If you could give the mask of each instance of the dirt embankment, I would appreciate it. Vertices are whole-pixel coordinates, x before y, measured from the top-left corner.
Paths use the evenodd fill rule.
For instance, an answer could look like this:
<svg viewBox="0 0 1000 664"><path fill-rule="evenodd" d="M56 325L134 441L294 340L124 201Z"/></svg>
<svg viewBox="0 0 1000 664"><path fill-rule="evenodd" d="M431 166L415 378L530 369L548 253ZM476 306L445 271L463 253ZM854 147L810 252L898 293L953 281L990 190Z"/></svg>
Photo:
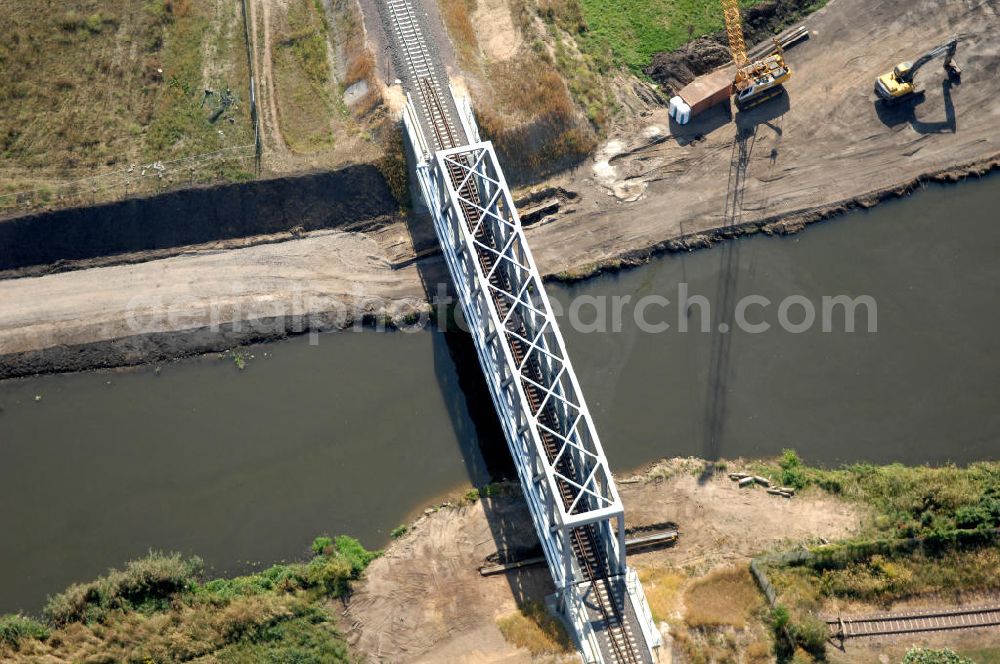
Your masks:
<svg viewBox="0 0 1000 664"><path fill-rule="evenodd" d="M31 278L0 280L0 378L138 364L227 349L240 344L279 339L289 334L340 329L361 320L405 320L424 306L424 292L416 266L393 269L377 241L368 235L333 230L312 232L301 238L228 251L204 249L161 260L60 273Z"/></svg>
<svg viewBox="0 0 1000 664"><path fill-rule="evenodd" d="M892 0L873 6L863 0L834 0L803 22L811 37L786 54L794 70L786 95L732 119L722 108L712 109L682 128L670 123L664 108L650 113L603 144L591 161L527 194L526 233L541 273L550 277L579 278L607 268L641 263L657 252L707 246L719 239L757 232L794 233L808 223L907 192L927 179L953 180L1000 165L1000 148L996 134L997 94L1000 88L1000 10L995 5ZM126 352L109 351L110 345L138 338L128 325L130 300L114 293L116 287L137 298L165 293L182 301L164 301L162 311L178 308L190 313L144 332L166 338L174 333L205 329L214 307L233 298L228 282L250 277L254 285L239 296L241 302L291 304L289 280L321 294L382 299L379 305L347 310L359 315L378 315L392 302L425 298L420 271L436 270L446 282L440 259L426 256L434 242L427 219L413 218L358 233L299 238L270 251L257 247L221 252L226 243L202 246L197 254L130 266L127 273L112 267L38 278L0 281L0 356L19 353L18 370L8 375L139 362L197 351L171 343L137 344ZM962 85L948 85L938 63L932 63L919 73L927 94L920 102L889 109L873 103L873 78L900 60L911 58L958 33L964 34L957 57L964 70ZM0 243L0 251L29 252L20 263L30 263L33 250L50 257L75 248L34 235ZM288 190L272 202L282 208L274 241L289 237L297 208L307 215L313 207ZM196 348L212 349L254 338L225 334ZM244 321L269 317L252 308L226 310ZM237 216L257 204L252 197L230 209ZM242 223L225 217L208 220L226 229ZM330 195L370 197L372 189L339 192ZM96 343L108 352L91 351L77 354L75 349ZM175 227L192 232L186 218ZM0 367L9 366L11 357L0 357Z"/></svg>
<svg viewBox="0 0 1000 664"><path fill-rule="evenodd" d="M472 662L532 662L530 654L506 642L496 622L527 603L541 600L553 591L546 567L528 568L485 578L477 570L491 554L537 542L518 486L505 495L469 503L461 500L420 518L408 534L390 546L383 557L373 563L351 599L346 615L351 624L353 645L375 662L423 662L457 660ZM681 536L674 547L629 556L630 563L642 573L667 566L682 574L700 575L720 565L745 563L755 554L794 543L846 537L857 528L863 515L852 506L817 492L786 500L759 491L741 490L725 476L698 477L704 465L693 459L676 459L656 464L643 472L620 481L619 487L629 528L675 521Z"/></svg>
<svg viewBox="0 0 1000 664"><path fill-rule="evenodd" d="M235 184L179 190L151 197L133 199L93 207L65 209L0 221L0 277L19 277L104 264L142 261L176 254L190 246L214 242L226 246L236 239L245 244L256 236L291 235L331 228L377 228L391 222L398 206L379 171L372 166L360 165L329 172Z"/></svg>

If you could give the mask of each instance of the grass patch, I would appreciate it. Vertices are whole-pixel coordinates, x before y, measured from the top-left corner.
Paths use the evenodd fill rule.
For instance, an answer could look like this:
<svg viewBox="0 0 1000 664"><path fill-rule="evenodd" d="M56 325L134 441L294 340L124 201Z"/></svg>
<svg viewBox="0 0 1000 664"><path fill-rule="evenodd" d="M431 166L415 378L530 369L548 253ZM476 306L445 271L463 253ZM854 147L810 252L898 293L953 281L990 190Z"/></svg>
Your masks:
<svg viewBox="0 0 1000 664"><path fill-rule="evenodd" d="M405 151L404 141L407 140L403 133L401 123L393 121L387 121L382 125L379 139L384 151L383 155L376 163L377 167L385 179L394 197L403 209L411 206L409 182L409 171Z"/></svg>
<svg viewBox="0 0 1000 664"><path fill-rule="evenodd" d="M505 639L515 646L526 649L534 655L557 654L570 652L573 648L572 642L559 620L548 612L541 602L531 602L522 607L516 612L498 619L497 624Z"/></svg>
<svg viewBox="0 0 1000 664"><path fill-rule="evenodd" d="M285 11L275 11L275 47L273 51L273 66L279 121L282 134L290 148L300 152L310 152L333 147L333 121L338 105L333 93L327 43L328 29L324 16L311 0L290 0Z"/></svg>
<svg viewBox="0 0 1000 664"><path fill-rule="evenodd" d="M826 600L836 598L856 600L887 605L893 602L918 596L969 591L988 591L1000 589L1000 547L984 545L940 552L921 550L852 557L850 553L830 558L819 558L802 565L775 567L767 573L783 600L795 606L811 610L818 610Z"/></svg>
<svg viewBox="0 0 1000 664"><path fill-rule="evenodd" d="M991 528L1000 527L1000 462L980 462L965 468L949 465L939 467L919 466L855 464L836 469L824 469L806 466L793 451L786 451L779 460L751 464L753 472L781 478L782 482L801 488L815 487L871 507L873 511L868 528L870 535L901 538L946 533L959 529Z"/></svg>
<svg viewBox="0 0 1000 664"><path fill-rule="evenodd" d="M731 626L741 629L745 628L751 615L762 607L762 600L747 569L742 566L715 571L691 585L684 596L686 609L685 622L692 628Z"/></svg>
<svg viewBox="0 0 1000 664"><path fill-rule="evenodd" d="M640 580L654 619L657 623L670 620L676 609L680 595L680 589L685 580L683 576L665 568L657 568L653 569L639 569Z"/></svg>
<svg viewBox="0 0 1000 664"><path fill-rule="evenodd" d="M573 23L577 23L582 45L589 51L609 53L616 63L626 66L637 72L649 64L654 53L677 49L692 39L722 30L724 22L721 6L718 0L580 0L580 10L567 13ZM744 8L757 4L761 0L742 0L740 4Z"/></svg>
<svg viewBox="0 0 1000 664"><path fill-rule="evenodd" d="M559 73L553 65L523 57L490 65L488 70L493 92L493 103L474 97L477 122L485 138L494 141L500 162L506 165L508 180L517 183L529 181L560 170L580 161L596 147L597 141L593 129L580 115Z"/></svg>
<svg viewBox="0 0 1000 664"><path fill-rule="evenodd" d="M62 183L156 161L166 162L246 144L253 140L247 100L248 78L241 14L238 3L215 0L195 3L187 0L153 0L134 4L100 0L69 0L59 3L8 3L5 7L5 38L0 41L0 171L0 192L39 190L22 200L0 199L0 206L86 204L188 183L239 178L247 173L236 159L175 166L144 178L138 170L129 178L119 177L71 186ZM221 112L218 104L202 104L205 89L216 91L215 103L228 87L235 101Z"/></svg>
<svg viewBox="0 0 1000 664"><path fill-rule="evenodd" d="M48 659L63 661L133 661L180 662L204 657L219 662L349 662L348 650L325 607L330 599L349 594L352 583L379 553L366 551L355 539L320 537L313 544L314 556L307 562L274 566L254 574L228 579L201 580L202 567L200 559L154 553L87 584L77 584L49 600L45 609L46 625L17 616L0 617L0 660L14 662Z"/></svg>
<svg viewBox="0 0 1000 664"><path fill-rule="evenodd" d="M475 30L471 18L471 14L475 9L475 0L438 0L442 19L456 48L456 55L462 68L475 69L478 65L479 48Z"/></svg>
<svg viewBox="0 0 1000 664"><path fill-rule="evenodd" d="M20 615L0 616L0 647L5 646L16 651L20 649L22 641L30 639L43 640L49 637L49 629L44 625L33 619Z"/></svg>
<svg viewBox="0 0 1000 664"><path fill-rule="evenodd" d="M990 648L980 649L966 649L960 650L958 654L962 656L970 659L978 664L1000 664L1000 648Z"/></svg>

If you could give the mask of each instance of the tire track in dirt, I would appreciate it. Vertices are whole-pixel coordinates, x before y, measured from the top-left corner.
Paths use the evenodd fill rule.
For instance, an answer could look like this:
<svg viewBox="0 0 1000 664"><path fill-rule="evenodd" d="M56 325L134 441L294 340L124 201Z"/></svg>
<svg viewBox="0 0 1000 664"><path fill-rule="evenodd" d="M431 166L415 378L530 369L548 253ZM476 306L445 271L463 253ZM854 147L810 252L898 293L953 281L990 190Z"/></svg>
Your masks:
<svg viewBox="0 0 1000 664"><path fill-rule="evenodd" d="M261 107L261 115L265 144L280 155L288 152L288 146L280 130L276 98L277 93L274 81L272 61L271 10L271 0L249 0L250 19L252 24L253 50L255 58L259 57L259 81L261 96L265 103ZM261 18L262 35L258 35L258 10ZM258 48L259 43L263 48Z"/></svg>

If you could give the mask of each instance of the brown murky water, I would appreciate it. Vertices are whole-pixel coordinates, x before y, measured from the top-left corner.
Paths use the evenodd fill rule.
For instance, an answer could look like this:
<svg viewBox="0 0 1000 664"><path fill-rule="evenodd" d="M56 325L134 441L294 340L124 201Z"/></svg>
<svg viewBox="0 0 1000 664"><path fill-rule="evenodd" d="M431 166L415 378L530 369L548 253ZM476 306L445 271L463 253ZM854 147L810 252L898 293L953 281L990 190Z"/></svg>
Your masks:
<svg viewBox="0 0 1000 664"><path fill-rule="evenodd" d="M389 530L442 493L505 471L504 450L469 346L439 333L367 333L324 336L315 348L302 338L257 347L242 373L229 359L203 358L135 371L43 377L0 383L0 612L39 610L46 596L155 548L200 554L221 574L302 555L314 535L352 533L372 548L386 543ZM808 461L828 464L851 461L936 463L1000 457L1000 310L996 294L1000 276L1000 177L953 187L932 187L909 198L822 224L789 238L754 237L693 254L663 257L640 269L549 290L567 308L574 296L661 295L673 304L647 308L647 321L671 323L666 333L640 332L626 306L620 332L583 333L564 323L564 334L610 461L622 470L668 455L761 456L792 446ZM877 304L877 333L868 333L864 315L853 333L820 328L793 335L780 329L775 309L783 298L800 294L820 307L822 295L870 295ZM763 295L774 304L747 317L773 324L767 333L718 332L719 314L748 294ZM678 332L677 289L682 281L716 307L709 332ZM693 331L700 328L700 315L696 307L683 311ZM580 318L589 322L595 315L584 306Z"/></svg>

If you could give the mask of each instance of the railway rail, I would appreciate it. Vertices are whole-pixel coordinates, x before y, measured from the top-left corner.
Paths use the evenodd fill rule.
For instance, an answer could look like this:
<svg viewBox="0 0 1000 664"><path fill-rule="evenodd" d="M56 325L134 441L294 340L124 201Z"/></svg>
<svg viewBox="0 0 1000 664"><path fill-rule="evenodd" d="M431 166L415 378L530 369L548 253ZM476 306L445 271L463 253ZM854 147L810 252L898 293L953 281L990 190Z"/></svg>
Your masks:
<svg viewBox="0 0 1000 664"><path fill-rule="evenodd" d="M597 542L598 534L593 524L573 529L572 540L577 562L594 591L594 597L603 622L607 649L613 654L615 662L637 664L642 661L638 645L624 618L625 589L621 580L611 576L608 562ZM510 317L512 324L506 330L507 343L516 362L525 367L521 380L533 413L544 427L554 430L561 428L552 404L545 402L540 387L544 382L544 376L535 356L529 354L524 340L530 335L518 317ZM504 271L494 269L497 255L501 248L486 224L480 224L480 211L476 205L464 203L462 212L469 231L482 246L477 253L484 274L491 275L492 298L500 316L506 319L510 311L510 303L498 293L512 291ZM458 147L452 123L447 122L444 106L427 77L418 81L428 112L428 119L435 134L435 142L445 148ZM563 476L574 478L585 478L590 469L577 469L572 455L557 457L559 447L554 435L542 429L542 439L549 462L554 464ZM453 186L461 192L463 198L479 205L481 201L473 179L464 179L458 166L449 165L449 177ZM563 505L569 510L577 498L567 480L558 479L557 483Z"/></svg>
<svg viewBox="0 0 1000 664"><path fill-rule="evenodd" d="M864 617L826 619L827 624L832 636L842 641L851 638L882 636L934 631L942 631L1000 626L1000 606L973 607L948 611L927 612L904 614L883 614Z"/></svg>
<svg viewBox="0 0 1000 664"><path fill-rule="evenodd" d="M551 400L546 397L546 375L528 340L533 336L503 293L515 292L506 271L496 268L503 246L490 225L482 222L482 201L476 180L463 176L463 168L449 162L446 174L453 188L460 193L462 219L476 246L476 258L484 275L488 275L489 295L501 318L507 322L503 329L505 342L520 371L519 377L532 414L536 419L545 454L559 474L556 481L559 497L567 512L581 511L587 506L582 487L593 470L587 460L580 463L570 454L560 454L560 444L553 433L565 428ZM420 122L431 143L428 147L435 151L459 148L468 143L452 97L445 94L434 60L422 35L417 14L411 0L386 0L389 17L387 21L397 40L402 74L416 107ZM588 587L588 604L599 627L595 628L604 660L625 664L637 664L650 661L644 642L633 631L627 612L628 593L622 570L614 570L601 544L601 534L594 523L573 528L570 539L574 558ZM461 161L469 167L468 155Z"/></svg>

